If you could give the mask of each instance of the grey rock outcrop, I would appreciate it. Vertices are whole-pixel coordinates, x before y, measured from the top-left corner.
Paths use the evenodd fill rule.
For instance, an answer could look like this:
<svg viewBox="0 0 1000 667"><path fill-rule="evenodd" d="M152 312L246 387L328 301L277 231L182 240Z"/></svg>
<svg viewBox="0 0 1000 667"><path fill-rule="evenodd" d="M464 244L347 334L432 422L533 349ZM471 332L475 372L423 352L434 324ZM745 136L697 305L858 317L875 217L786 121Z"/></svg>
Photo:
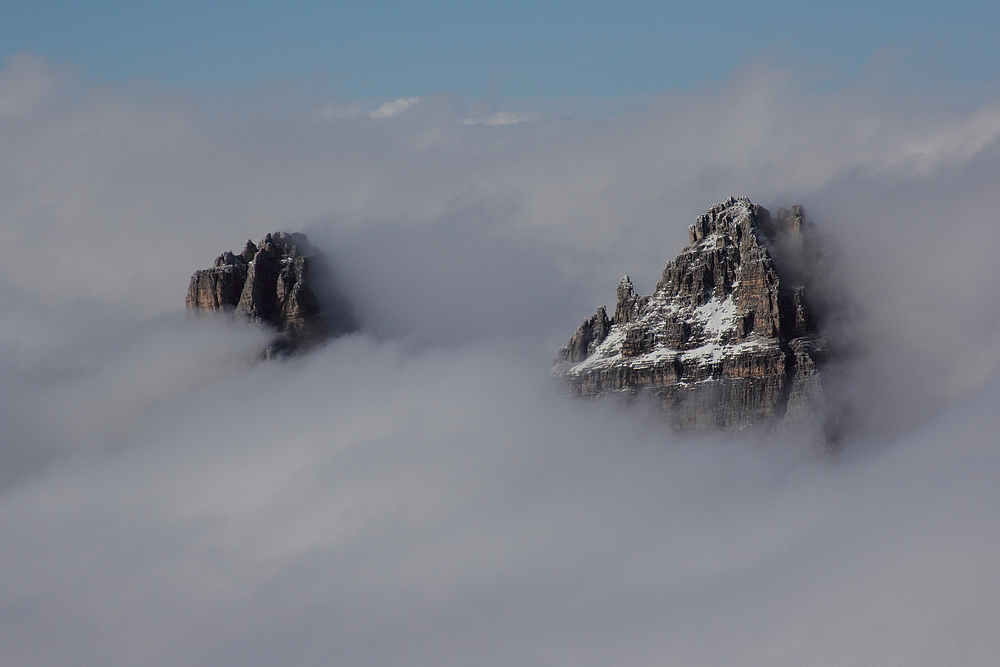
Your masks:
<svg viewBox="0 0 1000 667"><path fill-rule="evenodd" d="M819 424L823 390L821 369L830 348L820 333L805 293L816 248L800 207L779 210L773 219L767 210L741 196L713 206L689 228L689 245L665 268L652 296L637 295L627 275L619 283L614 317L609 319L603 306L585 322L559 352L555 372L563 377L572 392L586 397L612 393L652 392L666 408L675 427L683 429L741 429L787 425Z"/></svg>
<svg viewBox="0 0 1000 667"><path fill-rule="evenodd" d="M278 232L267 235L258 245L249 240L240 254L226 252L216 258L213 267L195 272L191 279L186 298L187 309L201 313L223 311L232 312L237 318L273 327L279 333L265 351L265 356L295 351L315 344L329 337L353 330L356 326L341 298L337 297L338 307L332 317L324 315L309 272L316 262L322 262L322 258L310 244L304 234Z"/></svg>

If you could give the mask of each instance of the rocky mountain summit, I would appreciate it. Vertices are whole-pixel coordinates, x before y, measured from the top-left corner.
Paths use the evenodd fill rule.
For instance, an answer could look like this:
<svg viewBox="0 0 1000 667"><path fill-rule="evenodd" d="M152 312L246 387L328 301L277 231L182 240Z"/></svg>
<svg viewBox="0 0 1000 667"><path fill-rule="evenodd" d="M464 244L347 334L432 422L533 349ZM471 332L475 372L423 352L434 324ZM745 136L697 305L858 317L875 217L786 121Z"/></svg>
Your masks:
<svg viewBox="0 0 1000 667"><path fill-rule="evenodd" d="M779 210L773 218L767 210L742 197L728 199L703 213L689 229L689 245L665 267L652 296L637 295L628 276L621 278L613 317L603 307L583 323L559 353L555 370L577 395L594 396L611 393L651 392L666 407L674 425L682 429L734 429L817 423L823 394L821 368L828 355L828 345L820 334L805 294L817 250L800 206Z"/></svg>
<svg viewBox="0 0 1000 667"><path fill-rule="evenodd" d="M237 317L255 323L272 326L279 333L264 352L265 356L295 351L314 344L328 337L353 330L355 325L346 308L339 308L332 318L323 313L309 271L317 261L322 263L322 258L302 233L268 233L258 245L249 240L240 254L225 252L216 258L213 267L196 271L191 279L186 298L187 309L201 313L224 311L231 312Z"/></svg>

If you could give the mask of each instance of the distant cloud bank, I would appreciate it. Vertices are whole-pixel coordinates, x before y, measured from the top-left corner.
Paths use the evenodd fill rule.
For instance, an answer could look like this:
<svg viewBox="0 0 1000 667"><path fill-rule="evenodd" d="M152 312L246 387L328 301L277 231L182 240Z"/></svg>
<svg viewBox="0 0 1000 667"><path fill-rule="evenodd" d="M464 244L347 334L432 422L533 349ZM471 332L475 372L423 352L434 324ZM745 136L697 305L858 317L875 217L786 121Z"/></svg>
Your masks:
<svg viewBox="0 0 1000 667"><path fill-rule="evenodd" d="M1000 101L909 105L871 85L817 94L775 68L747 68L719 87L661 94L642 111L591 121L538 110L503 111L444 95L281 106L244 98L203 100L153 86L92 86L35 57L17 56L0 73L0 400L0 664L9 665L516 665L706 664L893 665L988 664L1000 651L996 510L1000 505L997 401L1000 397L1000 149ZM824 235L859 312L828 334L854 347L834 376L860 434L836 459L820 459L802 442L673 436L647 405L571 401L547 375L557 349L625 273L647 294L684 243L693 218L732 194L770 206L799 202ZM288 363L253 363L266 335L221 319L185 317L187 279L220 252L277 229L303 231L326 252L363 329Z"/></svg>

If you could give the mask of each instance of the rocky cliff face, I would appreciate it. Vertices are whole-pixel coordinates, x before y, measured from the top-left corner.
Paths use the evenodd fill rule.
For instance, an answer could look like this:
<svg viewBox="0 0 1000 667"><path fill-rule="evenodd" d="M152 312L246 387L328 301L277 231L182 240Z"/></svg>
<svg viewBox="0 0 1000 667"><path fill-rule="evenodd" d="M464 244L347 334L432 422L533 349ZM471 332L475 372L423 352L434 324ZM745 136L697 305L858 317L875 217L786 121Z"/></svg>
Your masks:
<svg viewBox="0 0 1000 667"><path fill-rule="evenodd" d="M186 308L199 312L229 311L239 318L273 327L280 333L265 350L265 356L292 351L314 344L328 337L355 329L354 322L344 308L330 319L321 312L320 302L311 283L310 268L318 256L303 234L279 232L267 235L258 245L249 240L241 253L226 252L216 258L213 267L195 272L191 279L186 299Z"/></svg>
<svg viewBox="0 0 1000 667"><path fill-rule="evenodd" d="M805 293L814 246L800 207L779 210L773 220L768 211L741 196L713 206L689 228L689 244L675 260L667 264L652 296L637 295L627 275L618 286L615 313L610 318L603 306L583 324L560 351L556 369L574 393L588 397L614 392L652 392L667 408L676 427L686 429L742 429L779 424L816 423L823 391L820 372L828 347L818 330Z"/></svg>

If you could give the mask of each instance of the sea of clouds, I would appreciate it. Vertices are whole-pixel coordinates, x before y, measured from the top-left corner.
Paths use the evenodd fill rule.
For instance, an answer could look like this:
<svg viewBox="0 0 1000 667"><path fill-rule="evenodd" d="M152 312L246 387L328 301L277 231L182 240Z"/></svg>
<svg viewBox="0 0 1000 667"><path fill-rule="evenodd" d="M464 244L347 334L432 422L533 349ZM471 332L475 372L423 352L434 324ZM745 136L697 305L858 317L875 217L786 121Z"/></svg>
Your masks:
<svg viewBox="0 0 1000 667"><path fill-rule="evenodd" d="M986 665L1000 653L1000 410L1000 100L890 94L879 77L824 91L776 67L750 65L716 87L663 94L610 119L574 119L543 109L487 109L443 93L364 107L356 101L277 101L269 94L198 95L148 84L97 84L79 79L73 69L23 54L7 60L0 77L0 665L341 666ZM768 208L799 202L829 242L830 291L851 305L828 332L855 355L829 379L853 433L833 457L792 436L770 439L672 435L648 406L572 400L547 375L556 350L600 303L611 304L621 274L648 294L697 215L730 195L745 195ZM220 253L275 230L304 231L325 253L363 328L298 359L254 363L267 334L214 318L189 319L182 309L188 278Z"/></svg>

